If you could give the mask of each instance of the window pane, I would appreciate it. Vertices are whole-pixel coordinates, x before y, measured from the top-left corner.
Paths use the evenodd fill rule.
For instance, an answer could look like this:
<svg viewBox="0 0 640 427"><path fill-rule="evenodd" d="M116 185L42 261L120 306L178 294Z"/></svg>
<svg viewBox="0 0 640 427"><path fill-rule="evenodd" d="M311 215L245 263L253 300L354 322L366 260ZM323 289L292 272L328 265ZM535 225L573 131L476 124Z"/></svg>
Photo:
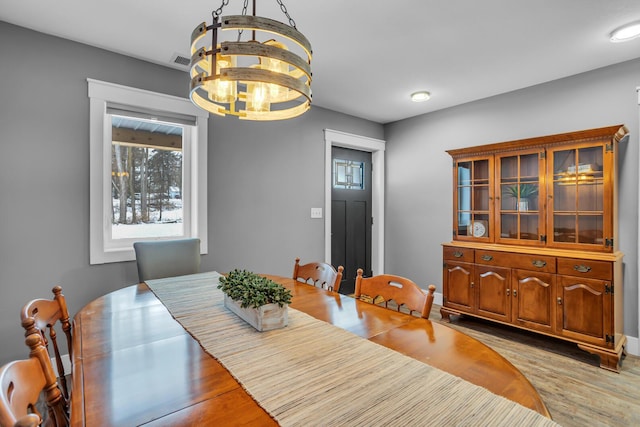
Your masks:
<svg viewBox="0 0 640 427"><path fill-rule="evenodd" d="M599 212L603 211L604 197L604 181L600 178L587 177L580 180L577 188L578 192L577 209L583 212L588 211L595 212Z"/></svg>
<svg viewBox="0 0 640 427"><path fill-rule="evenodd" d="M462 186L471 185L471 162L458 162L458 185Z"/></svg>
<svg viewBox="0 0 640 427"><path fill-rule="evenodd" d="M578 225L579 229L578 238L578 243L596 244L603 245L603 215L581 215L578 219Z"/></svg>
<svg viewBox="0 0 640 427"><path fill-rule="evenodd" d="M576 243L576 219L575 215L571 215L556 214L554 217L554 241L559 242Z"/></svg>
<svg viewBox="0 0 640 427"><path fill-rule="evenodd" d="M343 189L364 190L364 163L362 162L348 160L334 159L333 170L333 187L339 189Z"/></svg>
<svg viewBox="0 0 640 427"><path fill-rule="evenodd" d="M489 196L489 185L478 185L473 188L474 192L473 209L476 210L480 210L485 211L489 210L490 201Z"/></svg>
<svg viewBox="0 0 640 427"><path fill-rule="evenodd" d="M184 128L179 125L135 118L112 115L111 197L112 205L111 238L118 239L183 236L183 229L182 180L183 159L182 152Z"/></svg>
<svg viewBox="0 0 640 427"><path fill-rule="evenodd" d="M538 227L539 223L539 217L535 212L530 214L522 214L520 217L521 224L520 225L520 234L519 238L523 240L539 240L539 231Z"/></svg>
<svg viewBox="0 0 640 427"><path fill-rule="evenodd" d="M489 178L489 164L488 160L478 160L473 162L474 167L473 170L473 175L472 180L477 184L488 184Z"/></svg>

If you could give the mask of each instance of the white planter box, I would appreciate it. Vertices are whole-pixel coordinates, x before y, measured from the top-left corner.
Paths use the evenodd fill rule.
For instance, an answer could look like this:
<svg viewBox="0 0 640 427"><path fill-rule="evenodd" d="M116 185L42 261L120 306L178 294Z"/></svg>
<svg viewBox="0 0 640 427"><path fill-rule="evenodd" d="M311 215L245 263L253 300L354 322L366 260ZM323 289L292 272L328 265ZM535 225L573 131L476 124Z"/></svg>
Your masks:
<svg viewBox="0 0 640 427"><path fill-rule="evenodd" d="M281 307L277 304L269 304L261 306L258 308L242 308L241 304L230 298L225 294L224 297L224 305L231 311L259 331L265 331L282 328L288 325L288 305Z"/></svg>

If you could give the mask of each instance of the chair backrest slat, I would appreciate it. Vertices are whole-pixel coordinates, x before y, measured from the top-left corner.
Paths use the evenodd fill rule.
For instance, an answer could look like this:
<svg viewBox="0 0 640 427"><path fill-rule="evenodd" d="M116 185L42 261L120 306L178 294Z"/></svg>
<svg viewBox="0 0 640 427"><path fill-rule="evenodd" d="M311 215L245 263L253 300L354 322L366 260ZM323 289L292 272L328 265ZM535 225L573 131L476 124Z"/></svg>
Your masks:
<svg viewBox="0 0 640 427"><path fill-rule="evenodd" d="M332 291L339 292L341 282L344 269L342 265L338 267L337 271L329 264L321 262L313 262L302 265L299 264L301 258L296 258L293 273L293 279Z"/></svg>
<svg viewBox="0 0 640 427"><path fill-rule="evenodd" d="M414 282L407 278L400 276L384 274L368 278L363 278L363 269L358 269L356 279L354 297L375 303L378 297L383 299L386 307L388 307L388 302L393 301L396 305L398 312L402 307L406 307L411 313L415 312L419 313L421 317L428 318L433 304L433 296L436 289L434 285L429 285L427 294ZM364 296L368 298L361 298Z"/></svg>
<svg viewBox="0 0 640 427"><path fill-rule="evenodd" d="M56 366L65 399L69 399L69 392L66 379L66 374L62 360L56 327L60 327L67 341L66 345L69 357L72 358L72 328L65 297L60 286L55 286L52 290L54 297L52 300L42 299L36 299L29 302L21 309L21 319L22 325L25 330L25 337L37 332L41 336L45 347L48 352L51 346L56 362Z"/></svg>
<svg viewBox="0 0 640 427"><path fill-rule="evenodd" d="M69 425L66 400L59 390L55 374L51 365L48 353L45 347L40 334L36 332L28 335L25 341L30 350L29 359L13 361L0 368L0 426L35 426L43 424L44 416L38 411L37 404L40 396L43 391L47 410L47 424L57 427L65 427Z"/></svg>

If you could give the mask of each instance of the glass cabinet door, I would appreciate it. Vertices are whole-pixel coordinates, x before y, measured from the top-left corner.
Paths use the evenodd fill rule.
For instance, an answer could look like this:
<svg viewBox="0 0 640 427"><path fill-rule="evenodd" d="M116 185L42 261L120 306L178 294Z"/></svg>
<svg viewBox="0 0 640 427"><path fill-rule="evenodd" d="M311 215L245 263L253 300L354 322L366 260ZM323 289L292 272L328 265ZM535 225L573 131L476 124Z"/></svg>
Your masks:
<svg viewBox="0 0 640 427"><path fill-rule="evenodd" d="M476 159L462 160L456 162L454 182L456 183L455 194L455 219L456 235L458 239L477 239L488 240L492 234L491 226L493 190L490 184L493 171L493 158L480 158Z"/></svg>
<svg viewBox="0 0 640 427"><path fill-rule="evenodd" d="M496 225L498 232L496 236L496 242L524 245L542 245L544 232L544 187L541 183L541 179L544 175L543 151L529 151L516 154L506 154L497 156L496 177L497 175L496 204L497 208Z"/></svg>
<svg viewBox="0 0 640 427"><path fill-rule="evenodd" d="M553 178L552 189L552 209L549 213L549 224L552 232L548 238L550 244L561 247L570 244L572 248L581 247L588 249L594 249L598 246L605 249L612 244L609 239L612 235L611 213L612 209L612 194L605 184L605 172L613 154L607 151L607 144L584 145L567 149L558 149L550 151L550 174Z"/></svg>

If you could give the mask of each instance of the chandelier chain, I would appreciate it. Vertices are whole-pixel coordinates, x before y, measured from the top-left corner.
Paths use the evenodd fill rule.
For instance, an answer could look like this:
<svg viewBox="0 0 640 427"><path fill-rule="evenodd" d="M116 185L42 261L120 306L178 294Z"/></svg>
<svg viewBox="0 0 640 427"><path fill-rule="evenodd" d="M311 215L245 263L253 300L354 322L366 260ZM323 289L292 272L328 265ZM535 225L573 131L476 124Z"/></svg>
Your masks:
<svg viewBox="0 0 640 427"><path fill-rule="evenodd" d="M244 0L244 3L242 11L242 15L246 15L247 14L248 4L248 0ZM243 32L243 29L239 29L238 32L238 34L237 41L240 42ZM255 14L255 11L254 12Z"/></svg>
<svg viewBox="0 0 640 427"><path fill-rule="evenodd" d="M222 12L222 10L224 7L228 5L230 0L223 0L219 8L214 11L212 15L215 20L219 17Z"/></svg>
<svg viewBox="0 0 640 427"><path fill-rule="evenodd" d="M297 30L296 24L294 19L290 16L286 7L282 1L283 0L276 0L279 5L281 10L285 15L288 19L289 23L290 26Z"/></svg>
<svg viewBox="0 0 640 427"><path fill-rule="evenodd" d="M287 18L290 26L297 30L296 23L294 19L290 15L287 9L282 0L276 0L281 10ZM221 4L212 14L215 21L221 15L223 8L229 4L230 0L222 0ZM242 11L242 15L246 15L248 7L248 0L245 0ZM239 37L242 33L240 30L239 35Z"/></svg>

